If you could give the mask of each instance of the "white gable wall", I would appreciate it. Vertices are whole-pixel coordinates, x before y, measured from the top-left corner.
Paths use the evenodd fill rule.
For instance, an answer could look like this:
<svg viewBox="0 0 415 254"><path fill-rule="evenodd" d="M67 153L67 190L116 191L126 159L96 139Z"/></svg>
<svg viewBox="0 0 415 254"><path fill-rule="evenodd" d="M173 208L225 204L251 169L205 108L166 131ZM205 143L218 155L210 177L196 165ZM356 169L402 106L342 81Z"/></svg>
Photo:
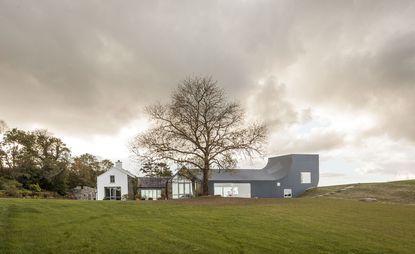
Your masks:
<svg viewBox="0 0 415 254"><path fill-rule="evenodd" d="M97 177L97 200L103 200L105 196L105 187L121 187L121 196L127 195L128 193L128 175L121 171L116 168L113 168L108 171L102 174ZM115 177L115 182L113 183L110 182L110 175L114 175Z"/></svg>

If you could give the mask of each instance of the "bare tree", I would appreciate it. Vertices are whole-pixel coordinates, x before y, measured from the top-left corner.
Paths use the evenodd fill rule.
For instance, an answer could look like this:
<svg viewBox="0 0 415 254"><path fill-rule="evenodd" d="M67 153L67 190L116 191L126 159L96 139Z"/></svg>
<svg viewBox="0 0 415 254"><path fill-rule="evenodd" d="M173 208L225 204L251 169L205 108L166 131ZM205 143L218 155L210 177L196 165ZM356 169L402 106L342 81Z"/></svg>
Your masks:
<svg viewBox="0 0 415 254"><path fill-rule="evenodd" d="M131 143L131 151L141 159L146 159L150 158L155 161L171 161L189 167L201 170L203 175L202 194L208 196L208 181L211 168L224 169L235 168L237 161L237 155L243 154L249 157L256 153L262 154L262 146L266 139L266 126L254 123L247 125L244 120L244 112L238 103L227 101L223 91L211 77L192 77L182 81L172 95L170 103L166 104L157 104L146 107L146 112L155 125L142 134L138 135Z"/></svg>

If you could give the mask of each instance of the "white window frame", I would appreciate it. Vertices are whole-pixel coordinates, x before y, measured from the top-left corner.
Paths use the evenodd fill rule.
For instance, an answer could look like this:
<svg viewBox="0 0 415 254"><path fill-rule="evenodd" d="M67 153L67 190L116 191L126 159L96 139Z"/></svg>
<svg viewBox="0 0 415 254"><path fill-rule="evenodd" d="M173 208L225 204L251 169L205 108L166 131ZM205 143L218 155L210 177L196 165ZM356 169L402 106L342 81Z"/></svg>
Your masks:
<svg viewBox="0 0 415 254"><path fill-rule="evenodd" d="M179 175L176 175L172 180L172 198L174 199L187 198L193 196L194 192L193 188L193 184L191 180Z"/></svg>
<svg viewBox="0 0 415 254"><path fill-rule="evenodd" d="M214 195L219 195L223 197L236 197L247 198L251 198L251 183L214 183Z"/></svg>
<svg viewBox="0 0 415 254"><path fill-rule="evenodd" d="M141 189L140 192L142 198L146 200L148 200L150 197L153 200L157 200L161 199L161 189Z"/></svg>
<svg viewBox="0 0 415 254"><path fill-rule="evenodd" d="M302 172L300 173L301 179L301 184L311 184L311 172L307 171Z"/></svg>

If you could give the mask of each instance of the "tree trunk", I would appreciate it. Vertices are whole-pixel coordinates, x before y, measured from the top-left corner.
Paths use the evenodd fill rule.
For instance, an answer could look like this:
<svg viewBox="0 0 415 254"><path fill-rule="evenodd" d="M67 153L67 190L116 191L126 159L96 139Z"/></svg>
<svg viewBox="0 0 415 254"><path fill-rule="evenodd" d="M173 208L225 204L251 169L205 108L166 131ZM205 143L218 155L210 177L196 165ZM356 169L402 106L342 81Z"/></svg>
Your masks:
<svg viewBox="0 0 415 254"><path fill-rule="evenodd" d="M209 177L209 168L205 166L205 168L203 170L202 188L202 196L208 196L209 194L209 187L208 183Z"/></svg>

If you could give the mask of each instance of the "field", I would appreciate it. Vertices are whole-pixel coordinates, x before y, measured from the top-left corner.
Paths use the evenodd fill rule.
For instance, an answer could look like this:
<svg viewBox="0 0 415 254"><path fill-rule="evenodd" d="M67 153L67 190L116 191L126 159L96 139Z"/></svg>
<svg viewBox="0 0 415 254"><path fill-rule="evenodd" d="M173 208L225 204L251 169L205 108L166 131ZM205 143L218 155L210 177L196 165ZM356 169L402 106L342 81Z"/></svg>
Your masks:
<svg viewBox="0 0 415 254"><path fill-rule="evenodd" d="M408 180L404 181L400 181L381 183L375 183L353 184L338 186L320 187L307 192L303 197L321 197L321 196L334 198L358 200L366 198L374 198L379 201L383 202L409 204L415 204L415 180Z"/></svg>
<svg viewBox="0 0 415 254"><path fill-rule="evenodd" d="M354 200L335 199L327 197L318 198L301 198L288 200L203 198L184 201L154 201L138 202L46 200L0 199L0 253L411 253L415 253L415 205L398 203L362 202Z"/></svg>

